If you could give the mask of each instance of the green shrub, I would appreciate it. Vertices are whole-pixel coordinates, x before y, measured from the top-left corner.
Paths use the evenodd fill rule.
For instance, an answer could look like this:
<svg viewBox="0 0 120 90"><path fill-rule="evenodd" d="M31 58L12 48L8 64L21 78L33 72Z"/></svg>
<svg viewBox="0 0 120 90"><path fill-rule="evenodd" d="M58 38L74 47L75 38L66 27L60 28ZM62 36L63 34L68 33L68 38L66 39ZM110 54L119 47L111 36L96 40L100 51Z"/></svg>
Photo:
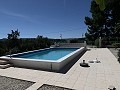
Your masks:
<svg viewBox="0 0 120 90"><path fill-rule="evenodd" d="M95 46L99 47L99 39L96 39L95 42Z"/></svg>
<svg viewBox="0 0 120 90"><path fill-rule="evenodd" d="M74 40L70 40L70 43L78 43L78 40L76 39L72 39Z"/></svg>
<svg viewBox="0 0 120 90"><path fill-rule="evenodd" d="M118 52L118 61L120 64L120 49Z"/></svg>
<svg viewBox="0 0 120 90"><path fill-rule="evenodd" d="M5 51L4 49L0 47L0 56L4 55Z"/></svg>
<svg viewBox="0 0 120 90"><path fill-rule="evenodd" d="M19 52L19 49L17 47L13 47L15 48L10 49L9 54L14 54Z"/></svg>
<svg viewBox="0 0 120 90"><path fill-rule="evenodd" d="M114 46L116 48L120 47L120 43L113 43L112 46Z"/></svg>

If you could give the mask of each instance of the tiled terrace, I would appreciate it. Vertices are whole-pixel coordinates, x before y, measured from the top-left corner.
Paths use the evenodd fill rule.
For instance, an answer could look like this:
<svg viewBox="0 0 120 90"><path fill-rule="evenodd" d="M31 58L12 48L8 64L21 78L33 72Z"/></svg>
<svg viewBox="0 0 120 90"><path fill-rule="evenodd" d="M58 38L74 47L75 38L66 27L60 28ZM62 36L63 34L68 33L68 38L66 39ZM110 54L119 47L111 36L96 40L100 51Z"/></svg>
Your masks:
<svg viewBox="0 0 120 90"><path fill-rule="evenodd" d="M1 76L5 76L15 78L36 82L35 84L34 84L26 90L37 90L41 85L46 84L54 85L58 86L65 87L73 89L82 90L108 90L109 85L112 85L116 87L118 89L116 90L120 90L120 65L117 61L117 60L113 54L108 50L110 49L104 48L92 48L84 54L72 67L66 74L57 73L44 71L36 70L26 69L20 68L16 68L12 67L7 69L0 69L0 74ZM91 66L88 68L86 68L80 67L79 63L84 59L85 59L87 63L87 61L96 59L96 58L102 62L100 63L92 63L88 64Z"/></svg>

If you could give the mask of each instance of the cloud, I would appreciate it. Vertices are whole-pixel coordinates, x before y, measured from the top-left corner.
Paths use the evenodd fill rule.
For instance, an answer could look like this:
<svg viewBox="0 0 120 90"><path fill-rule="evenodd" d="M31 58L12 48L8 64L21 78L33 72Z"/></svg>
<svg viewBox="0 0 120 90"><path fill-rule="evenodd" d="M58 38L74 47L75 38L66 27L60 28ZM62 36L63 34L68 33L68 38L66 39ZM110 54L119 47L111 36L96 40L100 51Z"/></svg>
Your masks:
<svg viewBox="0 0 120 90"><path fill-rule="evenodd" d="M0 10L0 12L6 15L11 16L23 18L27 17L25 16L24 15L12 12L3 10Z"/></svg>
<svg viewBox="0 0 120 90"><path fill-rule="evenodd" d="M39 22L34 19L32 18L34 17L30 17L22 14L17 13L4 10L0 10L0 13L10 16L14 17L21 18L29 22L38 24Z"/></svg>

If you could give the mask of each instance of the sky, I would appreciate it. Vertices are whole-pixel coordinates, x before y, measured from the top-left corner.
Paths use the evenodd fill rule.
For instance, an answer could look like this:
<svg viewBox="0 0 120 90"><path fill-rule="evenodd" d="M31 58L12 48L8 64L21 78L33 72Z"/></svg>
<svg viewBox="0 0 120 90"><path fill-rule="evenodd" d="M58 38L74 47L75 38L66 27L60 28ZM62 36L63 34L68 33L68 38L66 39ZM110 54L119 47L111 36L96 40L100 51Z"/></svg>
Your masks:
<svg viewBox="0 0 120 90"><path fill-rule="evenodd" d="M7 34L12 32L10 31L13 30L17 30L17 28L20 33L20 38L36 38L38 35L50 38L59 39L60 37L61 34L62 36L62 38L81 38L83 33L84 35L87 30L87 27L84 22L84 20L85 16L89 16L91 15L89 11L90 9L90 4L91 0L0 0L0 39L5 38L7 38Z"/></svg>

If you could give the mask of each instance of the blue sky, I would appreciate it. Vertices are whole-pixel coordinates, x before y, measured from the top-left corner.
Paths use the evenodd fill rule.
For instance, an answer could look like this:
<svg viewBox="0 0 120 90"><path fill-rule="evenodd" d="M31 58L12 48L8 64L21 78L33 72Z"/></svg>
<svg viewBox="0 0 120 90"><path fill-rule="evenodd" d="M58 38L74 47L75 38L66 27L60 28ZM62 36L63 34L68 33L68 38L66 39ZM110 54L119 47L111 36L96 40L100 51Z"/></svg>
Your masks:
<svg viewBox="0 0 120 90"><path fill-rule="evenodd" d="M90 9L90 4L91 0L0 0L0 38L6 38L8 33L11 33L11 30L17 30L17 28L20 32L20 37L23 38L30 38L37 37L37 35L41 35L45 37L52 38L60 38L60 34L62 34L62 37L65 38L78 38L82 36L87 30L87 26L84 23L84 18L85 16L89 16L91 15L89 11Z"/></svg>

